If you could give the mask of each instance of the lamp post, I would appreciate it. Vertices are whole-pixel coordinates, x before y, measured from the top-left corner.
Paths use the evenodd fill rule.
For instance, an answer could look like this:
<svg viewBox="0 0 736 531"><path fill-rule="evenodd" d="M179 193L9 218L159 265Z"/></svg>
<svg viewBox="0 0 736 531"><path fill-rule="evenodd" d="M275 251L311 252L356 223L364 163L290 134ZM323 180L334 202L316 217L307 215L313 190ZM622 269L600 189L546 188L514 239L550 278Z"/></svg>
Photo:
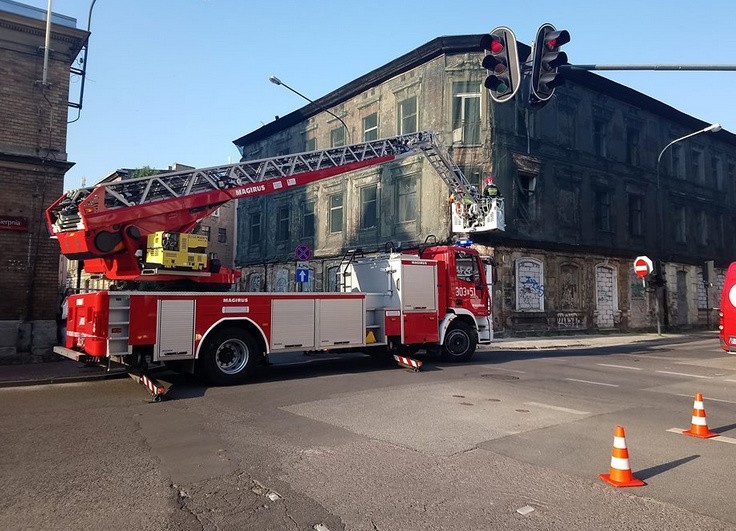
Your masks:
<svg viewBox="0 0 736 531"><path fill-rule="evenodd" d="M313 104L323 111L329 114L338 120L343 126L346 133L348 139L348 143L352 143L349 130L347 126L343 120L338 116L332 112L296 90L282 81L276 76L270 76L269 81L276 85L282 86L309 102Z"/></svg>
<svg viewBox="0 0 736 531"><path fill-rule="evenodd" d="M660 270L662 266L662 258L664 236L663 231L664 224L663 217L663 208L661 196L660 179L660 163L663 155L668 148L674 144L702 133L717 132L722 128L720 124L715 123L702 129L676 139L667 144L661 151L658 156L656 166L656 180L657 210L658 242L658 262L657 260L658 273L663 280L663 271ZM660 304L663 286L663 281L656 287L657 305L655 309L657 318L657 330L659 335L661 335L660 313Z"/></svg>

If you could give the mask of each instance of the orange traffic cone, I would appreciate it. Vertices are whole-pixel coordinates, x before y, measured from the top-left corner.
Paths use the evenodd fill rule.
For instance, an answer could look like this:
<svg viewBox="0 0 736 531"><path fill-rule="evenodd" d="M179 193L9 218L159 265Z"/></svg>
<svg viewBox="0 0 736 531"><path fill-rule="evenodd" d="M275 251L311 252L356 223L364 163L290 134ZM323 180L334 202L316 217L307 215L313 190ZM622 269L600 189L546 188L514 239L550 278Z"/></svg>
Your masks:
<svg viewBox="0 0 736 531"><path fill-rule="evenodd" d="M697 393L695 396L691 424L691 429L683 431L683 433L692 436L702 438L709 438L717 436L719 434L709 431L706 420L706 415L703 403L703 398L701 393Z"/></svg>
<svg viewBox="0 0 736 531"><path fill-rule="evenodd" d="M621 426L616 426L609 474L599 474L600 478L610 484L617 487L633 487L646 485L646 483L634 477L631 472L629 461L628 451L626 445L624 428Z"/></svg>

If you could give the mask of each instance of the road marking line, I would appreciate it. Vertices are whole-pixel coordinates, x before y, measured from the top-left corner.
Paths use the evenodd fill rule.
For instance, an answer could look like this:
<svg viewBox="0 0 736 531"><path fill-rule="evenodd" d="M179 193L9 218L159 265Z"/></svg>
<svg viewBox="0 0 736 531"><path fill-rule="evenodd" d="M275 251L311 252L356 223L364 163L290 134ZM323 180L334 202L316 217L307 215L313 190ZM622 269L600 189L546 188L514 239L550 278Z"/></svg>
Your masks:
<svg viewBox="0 0 736 531"><path fill-rule="evenodd" d="M648 359L669 360L669 361L676 360L680 360L683 359L678 357L664 356L660 356L645 354L627 354L627 356Z"/></svg>
<svg viewBox="0 0 736 531"><path fill-rule="evenodd" d="M607 367L635 370L642 370L642 368L638 367L625 366L621 365L609 364L599 363L596 365Z"/></svg>
<svg viewBox="0 0 736 531"><path fill-rule="evenodd" d="M546 404L542 403L532 402L527 402L523 405L534 406L549 409L557 411L570 413L580 415L587 415L591 414L590 412L582 411L563 407Z"/></svg>
<svg viewBox="0 0 736 531"><path fill-rule="evenodd" d="M606 383L590 381L578 379L568 378L566 378L566 380L571 381L590 384L597 385L613 387L619 387L619 385Z"/></svg>
<svg viewBox="0 0 736 531"><path fill-rule="evenodd" d="M709 396L706 400L708 401L721 402L733 404L736 404L736 401L732 401L723 399L711 398ZM693 395L689 394L675 394L675 396L690 397L694 396Z"/></svg>
<svg viewBox="0 0 736 531"><path fill-rule="evenodd" d="M729 437L718 435L705 440L711 441L722 442L736 445L736 439ZM681 428L671 428L666 430L668 432L682 434L684 430Z"/></svg>
<svg viewBox="0 0 736 531"><path fill-rule="evenodd" d="M708 379L712 379L712 376L708 376L696 375L692 374L675 372L658 370L657 373L659 373L671 375L683 376L695 378Z"/></svg>
<svg viewBox="0 0 736 531"><path fill-rule="evenodd" d="M727 382L736 383L736 380L726 379L724 380Z"/></svg>

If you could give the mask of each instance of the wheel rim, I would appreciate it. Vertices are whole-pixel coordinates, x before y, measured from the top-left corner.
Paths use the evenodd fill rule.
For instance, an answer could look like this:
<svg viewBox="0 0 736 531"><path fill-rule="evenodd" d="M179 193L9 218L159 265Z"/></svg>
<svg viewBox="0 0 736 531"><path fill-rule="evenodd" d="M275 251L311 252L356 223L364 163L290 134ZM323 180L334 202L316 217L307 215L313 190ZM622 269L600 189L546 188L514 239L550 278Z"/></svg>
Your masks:
<svg viewBox="0 0 736 531"><path fill-rule="evenodd" d="M223 373L231 375L236 374L243 370L247 363L249 358L249 350L246 344L242 341L238 339L231 339L222 343L215 354L215 360L217 368Z"/></svg>
<svg viewBox="0 0 736 531"><path fill-rule="evenodd" d="M453 356L462 356L467 352L470 346L469 336L460 330L452 330L448 335L445 341L447 352Z"/></svg>

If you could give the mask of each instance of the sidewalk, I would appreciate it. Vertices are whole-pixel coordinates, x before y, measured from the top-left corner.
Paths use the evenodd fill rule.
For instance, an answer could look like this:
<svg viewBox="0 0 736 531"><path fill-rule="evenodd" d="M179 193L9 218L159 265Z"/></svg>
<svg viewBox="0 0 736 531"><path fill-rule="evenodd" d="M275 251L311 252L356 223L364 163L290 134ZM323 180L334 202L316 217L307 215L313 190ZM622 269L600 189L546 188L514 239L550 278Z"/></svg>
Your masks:
<svg viewBox="0 0 736 531"><path fill-rule="evenodd" d="M637 334L615 334L559 336L497 339L489 345L478 346L479 351L535 350L614 346L641 343L667 343L697 340L712 340L715 348L719 345L717 331L698 331L682 334L667 334L660 336L655 333ZM100 366L86 366L82 363L66 359L59 361L41 363L14 365L0 365L0 388L58 383L65 383L126 377L127 373L124 369L116 368L110 371Z"/></svg>
<svg viewBox="0 0 736 531"><path fill-rule="evenodd" d="M59 383L67 383L115 378L127 377L127 371L118 368L108 371L104 368L99 366L86 366L82 363L66 359L58 361L39 363L11 365L0 365L0 388Z"/></svg>

